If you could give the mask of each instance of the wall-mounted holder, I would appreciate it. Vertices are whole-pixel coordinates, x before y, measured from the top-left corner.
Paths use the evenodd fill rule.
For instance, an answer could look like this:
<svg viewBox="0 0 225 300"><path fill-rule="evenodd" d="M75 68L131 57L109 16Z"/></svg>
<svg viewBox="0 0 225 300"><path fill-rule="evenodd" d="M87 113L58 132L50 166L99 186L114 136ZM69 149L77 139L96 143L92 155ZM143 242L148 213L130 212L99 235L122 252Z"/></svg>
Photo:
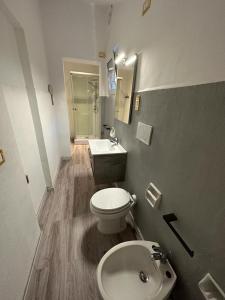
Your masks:
<svg viewBox="0 0 225 300"><path fill-rule="evenodd" d="M5 161L5 159L4 154L2 149L0 149L0 165L2 165Z"/></svg>
<svg viewBox="0 0 225 300"><path fill-rule="evenodd" d="M158 208L162 197L162 194L153 183L150 183L145 191L145 197L146 199L153 208Z"/></svg>
<svg viewBox="0 0 225 300"><path fill-rule="evenodd" d="M173 232L182 245L191 257L195 256L194 255L194 251L190 249L186 242L183 239L175 229L170 223L178 220L178 219L174 213L169 214L163 215L163 218L167 224Z"/></svg>
<svg viewBox="0 0 225 300"><path fill-rule="evenodd" d="M212 276L208 273L207 273L198 283L200 291L201 291L205 299L209 300L212 299L222 300L225 299L225 294L223 291Z"/></svg>
<svg viewBox="0 0 225 300"><path fill-rule="evenodd" d="M136 95L135 104L135 111L139 111L140 109L141 99L141 95Z"/></svg>
<svg viewBox="0 0 225 300"><path fill-rule="evenodd" d="M147 145L149 145L151 144L151 140L153 128L151 125L148 125L141 122L138 122L136 136L137 139Z"/></svg>
<svg viewBox="0 0 225 300"><path fill-rule="evenodd" d="M48 91L51 97L51 100L53 106L54 104L53 92L53 88L51 84L48 84Z"/></svg>

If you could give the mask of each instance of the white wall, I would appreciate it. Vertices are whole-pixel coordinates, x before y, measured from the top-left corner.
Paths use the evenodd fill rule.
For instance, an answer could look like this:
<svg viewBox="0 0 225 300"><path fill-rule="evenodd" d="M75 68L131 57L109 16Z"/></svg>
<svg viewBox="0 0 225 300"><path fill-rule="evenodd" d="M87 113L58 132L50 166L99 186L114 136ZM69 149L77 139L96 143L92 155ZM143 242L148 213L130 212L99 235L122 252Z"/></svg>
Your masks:
<svg viewBox="0 0 225 300"><path fill-rule="evenodd" d="M24 170L24 179L26 173L29 177L30 181L29 187L34 208L36 212L38 211L46 186L43 172L33 123L28 99L21 65L18 52L14 28L0 11L0 38L1 42L0 53L0 84L8 109L14 131Z"/></svg>
<svg viewBox="0 0 225 300"><path fill-rule="evenodd" d="M39 112L42 128L44 140L44 146L46 149L48 162L50 170L51 178L54 181L57 171L60 159L60 155L58 143L58 136L56 126L56 107L51 105L51 100L47 88L49 81L48 71L42 27L39 3L39 0L23 0L19 1L15 0L8 0L4 2L10 12L17 20L24 30L28 51L34 88L34 92L38 103Z"/></svg>
<svg viewBox="0 0 225 300"><path fill-rule="evenodd" d="M108 21L109 5L95 5L94 8L94 17L96 46L96 50L97 56L100 51L107 52L107 47L109 30ZM107 79L106 66L107 60L103 58L97 58L100 63L100 90L99 92L100 96L108 96L108 88Z"/></svg>
<svg viewBox="0 0 225 300"><path fill-rule="evenodd" d="M142 6L142 1L132 0L127 0L116 4L114 7L112 21L110 28L110 36L108 46L108 53L111 54L111 50L114 45L118 45L128 54L134 52L141 52L139 64L139 74L137 81L136 90L142 90L158 88L164 86L170 87L177 86L191 85L225 80L225 70L224 66L225 58L225 4L224 0L195 0L185 1L175 0L167 1L161 0L153 1L150 9L144 17L141 16Z"/></svg>
<svg viewBox="0 0 225 300"><path fill-rule="evenodd" d="M12 129L3 94L0 86L0 148L4 151L6 162L0 166L0 246L0 299L8 300L17 299L22 299L36 247L40 232L39 228L30 197L30 195L25 178L16 143L14 133ZM0 18L2 21L2 14Z"/></svg>
<svg viewBox="0 0 225 300"><path fill-rule="evenodd" d="M91 60L95 60L96 54L95 40L94 15L93 6L81 0L63 0L40 0L43 19L43 27L44 31L51 82L54 89L54 94L57 110L57 122L59 134L60 146L60 154L63 156L71 156L69 144L70 137L69 132L69 123L68 114L64 84L63 69L63 58L69 57L72 58L78 58Z"/></svg>

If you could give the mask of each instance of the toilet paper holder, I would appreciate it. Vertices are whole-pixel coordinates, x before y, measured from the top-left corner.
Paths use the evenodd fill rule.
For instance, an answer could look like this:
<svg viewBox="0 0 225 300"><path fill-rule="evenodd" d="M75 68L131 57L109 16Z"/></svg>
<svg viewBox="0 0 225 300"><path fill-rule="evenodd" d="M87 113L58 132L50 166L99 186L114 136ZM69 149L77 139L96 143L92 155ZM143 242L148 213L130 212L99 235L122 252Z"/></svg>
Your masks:
<svg viewBox="0 0 225 300"><path fill-rule="evenodd" d="M146 190L145 191L145 198L153 208L158 208L162 197L162 194L155 185L151 182L148 186Z"/></svg>

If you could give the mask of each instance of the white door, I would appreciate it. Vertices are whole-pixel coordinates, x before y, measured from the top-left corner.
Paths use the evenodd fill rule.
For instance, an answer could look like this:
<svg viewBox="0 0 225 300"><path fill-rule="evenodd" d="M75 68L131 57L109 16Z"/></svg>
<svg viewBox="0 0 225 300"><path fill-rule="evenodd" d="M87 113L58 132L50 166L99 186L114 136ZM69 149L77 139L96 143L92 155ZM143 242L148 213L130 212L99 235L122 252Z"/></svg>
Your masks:
<svg viewBox="0 0 225 300"><path fill-rule="evenodd" d="M36 216L34 211L30 194L26 181L13 131L7 109L1 88L0 89L0 147L3 151L5 162L0 165L0 299L8 300L15 299L22 299L36 247L40 232Z"/></svg>

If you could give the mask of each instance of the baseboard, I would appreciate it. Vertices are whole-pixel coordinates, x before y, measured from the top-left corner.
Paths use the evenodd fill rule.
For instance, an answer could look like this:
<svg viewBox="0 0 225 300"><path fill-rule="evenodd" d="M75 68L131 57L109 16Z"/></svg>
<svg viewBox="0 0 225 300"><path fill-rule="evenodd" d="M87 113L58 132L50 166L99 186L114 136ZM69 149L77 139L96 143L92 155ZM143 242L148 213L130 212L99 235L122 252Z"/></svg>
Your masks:
<svg viewBox="0 0 225 300"><path fill-rule="evenodd" d="M35 261L39 247L41 239L43 233L41 230L40 233L37 243L35 250L34 256L32 262L29 273L27 282L25 288L23 298L23 300L26 300L28 289L30 283L31 277L32 272L33 272Z"/></svg>
<svg viewBox="0 0 225 300"><path fill-rule="evenodd" d="M37 217L39 217L39 215L44 204L48 196L50 191L54 190L56 184L57 178L59 174L60 168L61 170L62 161L69 160L72 158L68 156L69 157L61 157L61 158L58 164L57 170L53 183L53 187L51 188L47 187L43 195L39 208L37 213ZM31 277L32 272L34 268L34 265L38 250L43 232L41 230L40 233L35 250L35 251L31 266L29 273L28 279L26 285L24 292L23 300L26 300L27 293Z"/></svg>
<svg viewBox="0 0 225 300"><path fill-rule="evenodd" d="M71 159L73 157L71 156L62 156L61 159L62 161L66 161Z"/></svg>
<svg viewBox="0 0 225 300"><path fill-rule="evenodd" d="M130 210L128 217L128 222L132 227L134 229L137 240L145 240L143 235L140 229L136 223L133 215L131 211Z"/></svg>
<svg viewBox="0 0 225 300"><path fill-rule="evenodd" d="M63 161L62 158L63 157L61 157L58 163L57 170L55 174L55 176L53 180L53 186L51 190L48 191L50 191L54 190L56 185L57 177L58 179L59 172L61 168L62 162Z"/></svg>
<svg viewBox="0 0 225 300"><path fill-rule="evenodd" d="M36 215L37 215L37 218L39 218L39 215L46 200L49 194L49 190L50 189L46 188L44 193L40 204Z"/></svg>
<svg viewBox="0 0 225 300"><path fill-rule="evenodd" d="M74 144L77 145L88 145L89 144L88 139L74 139Z"/></svg>

